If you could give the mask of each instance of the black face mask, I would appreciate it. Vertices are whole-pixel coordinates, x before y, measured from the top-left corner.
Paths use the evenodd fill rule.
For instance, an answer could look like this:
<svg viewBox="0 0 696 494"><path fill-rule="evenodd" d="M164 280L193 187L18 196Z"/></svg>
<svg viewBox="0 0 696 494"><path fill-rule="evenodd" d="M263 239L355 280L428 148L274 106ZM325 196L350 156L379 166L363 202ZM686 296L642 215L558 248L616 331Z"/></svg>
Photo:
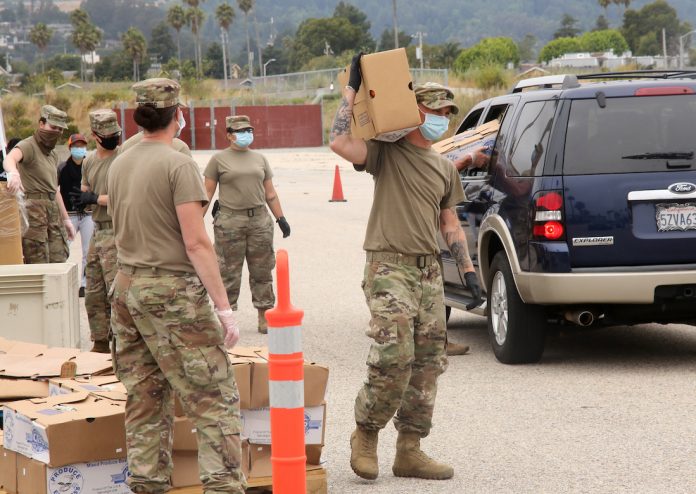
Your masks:
<svg viewBox="0 0 696 494"><path fill-rule="evenodd" d="M100 141L101 139L100 145L107 150L113 150L119 145L120 141L120 134L116 134L112 136L104 137L99 135Z"/></svg>

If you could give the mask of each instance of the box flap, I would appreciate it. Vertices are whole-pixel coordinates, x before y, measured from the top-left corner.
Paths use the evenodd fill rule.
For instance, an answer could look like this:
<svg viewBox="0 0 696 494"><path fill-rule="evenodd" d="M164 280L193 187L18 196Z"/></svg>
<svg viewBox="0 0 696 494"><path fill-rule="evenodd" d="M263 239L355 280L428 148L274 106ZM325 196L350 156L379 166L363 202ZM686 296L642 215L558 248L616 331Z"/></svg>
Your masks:
<svg viewBox="0 0 696 494"><path fill-rule="evenodd" d="M41 380L6 378L0 378L0 401L15 400L30 398L36 398L47 397L49 394L48 382Z"/></svg>

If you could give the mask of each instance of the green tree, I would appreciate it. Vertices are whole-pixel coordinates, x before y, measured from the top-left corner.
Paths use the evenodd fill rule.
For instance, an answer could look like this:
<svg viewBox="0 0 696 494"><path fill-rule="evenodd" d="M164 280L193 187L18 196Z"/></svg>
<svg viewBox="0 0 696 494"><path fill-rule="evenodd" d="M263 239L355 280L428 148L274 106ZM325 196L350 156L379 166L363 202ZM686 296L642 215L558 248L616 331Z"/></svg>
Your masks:
<svg viewBox="0 0 696 494"><path fill-rule="evenodd" d="M224 39L225 41L222 47L222 52L223 74L225 82L225 87L227 87L228 73L228 69L229 65L228 61L229 57L229 45L228 41L229 29L233 22L236 16L236 14L233 8L228 2L219 4L215 12L215 16L220 27L225 35Z"/></svg>
<svg viewBox="0 0 696 494"><path fill-rule="evenodd" d="M692 29L688 22L680 23L676 10L664 0L658 0L644 6L639 10L628 9L624 15L624 22L621 32L634 54L639 55L655 55L662 52L662 29L665 29L667 36L667 48L669 52L675 53L678 49L678 44L679 37Z"/></svg>
<svg viewBox="0 0 696 494"><path fill-rule="evenodd" d="M96 48L100 43L102 38L102 31L91 23L89 16L85 10L77 9L71 13L70 17L73 28L73 32L71 36L71 42L79 49L81 56L81 80L85 81L84 56L87 53L93 53ZM97 80L94 68L94 60L92 56L93 74L93 80Z"/></svg>
<svg viewBox="0 0 696 494"><path fill-rule="evenodd" d="M161 62L165 62L176 55L176 47L169 30L169 26L166 21L162 21L154 27L151 33L149 48L149 52L158 56Z"/></svg>
<svg viewBox="0 0 696 494"><path fill-rule="evenodd" d="M600 31L610 29L609 24L605 16L603 15L599 15L596 21L595 27L592 29L595 31Z"/></svg>
<svg viewBox="0 0 696 494"><path fill-rule="evenodd" d="M203 65L204 67L204 76L219 79L224 77L223 68L224 70L223 55L223 50L220 44L216 42L209 44L207 49Z"/></svg>
<svg viewBox="0 0 696 494"><path fill-rule="evenodd" d="M558 38L551 41L544 46L540 52L539 56L539 60L543 62L549 62L552 58L557 58L567 53L572 53L582 51L580 39L576 38L569 38Z"/></svg>
<svg viewBox="0 0 696 494"><path fill-rule="evenodd" d="M246 40L247 50L246 55L246 59L248 63L248 73L249 77L253 77L253 65L249 59L251 51L250 39L249 32L249 12L253 9L254 5L254 0L237 0L238 6L240 10L244 13L245 18Z"/></svg>
<svg viewBox="0 0 696 494"><path fill-rule="evenodd" d="M354 26L345 18L330 17L332 18L313 18L307 19L301 23L297 31L294 42L294 48L291 57L292 69L299 69L312 58L333 53L338 55L348 50L354 51L354 40L360 36L360 28Z"/></svg>
<svg viewBox="0 0 696 494"><path fill-rule="evenodd" d="M202 9L201 9L196 6L193 6L186 10L186 15L187 23L192 32L195 41L194 52L195 65L199 79L202 75L202 60L201 51L200 32L205 18L205 14ZM192 1L197 4L196 0L186 0L190 5Z"/></svg>
<svg viewBox="0 0 696 494"><path fill-rule="evenodd" d="M182 28L186 25L186 13L182 6L178 5L173 5L167 12L167 21L172 28L176 30L177 46L177 60L181 63L181 55L180 32Z"/></svg>
<svg viewBox="0 0 696 494"><path fill-rule="evenodd" d="M554 39L565 37L575 37L582 31L576 27L578 20L568 14L564 14L562 19L560 28L553 35Z"/></svg>
<svg viewBox="0 0 696 494"><path fill-rule="evenodd" d="M73 71L78 72L80 68L80 57L76 55L70 54L61 54L53 56L46 61L46 67L48 70L55 69L59 71Z"/></svg>
<svg viewBox="0 0 696 494"><path fill-rule="evenodd" d="M343 18L347 19L350 23L361 31L361 35L359 39L355 40L355 48L357 52L361 50L367 52L374 51L375 46L375 42L370 33L371 23L369 22L367 14L362 11L353 5L342 0L339 2L334 10L333 17Z"/></svg>
<svg viewBox="0 0 696 494"><path fill-rule="evenodd" d="M455 60L462 50L458 42L448 42L435 46L431 55L430 62L430 68L452 68Z"/></svg>
<svg viewBox="0 0 696 494"><path fill-rule="evenodd" d="M41 56L41 72L45 73L45 65L44 60L45 50L52 38L53 34L53 30L43 23L38 23L29 31L29 36L31 43L37 47Z"/></svg>
<svg viewBox="0 0 696 494"><path fill-rule="evenodd" d="M511 38L503 37L498 37L494 38L485 38L475 45L462 51L453 64L455 72L462 74L473 67L480 67L486 65L493 65L504 66L509 63L519 64L519 53L517 45Z"/></svg>
<svg viewBox="0 0 696 494"><path fill-rule="evenodd" d="M385 29L381 34L379 43L378 48L380 51L384 51L394 49L395 47L394 41L395 41L394 33L393 29ZM398 31L398 47L406 47L410 44L412 39L411 36L403 31Z"/></svg>
<svg viewBox="0 0 696 494"><path fill-rule="evenodd" d="M614 3L613 0L598 0L598 4L604 9L604 17L608 16L608 9L611 4Z"/></svg>
<svg viewBox="0 0 696 494"><path fill-rule="evenodd" d="M581 50L591 52L604 52L612 49L615 55L620 55L629 49L627 42L619 30L609 30L585 32L579 39Z"/></svg>
<svg viewBox="0 0 696 494"><path fill-rule="evenodd" d="M537 38L529 33L524 36L524 38L518 42L518 48L519 56L521 61L531 61L536 59L536 46L538 42Z"/></svg>
<svg viewBox="0 0 696 494"><path fill-rule="evenodd" d="M121 39L124 50L132 60L133 70L133 81L140 81L140 75L139 68L147 53L147 45L144 35L137 28L131 27L122 35Z"/></svg>

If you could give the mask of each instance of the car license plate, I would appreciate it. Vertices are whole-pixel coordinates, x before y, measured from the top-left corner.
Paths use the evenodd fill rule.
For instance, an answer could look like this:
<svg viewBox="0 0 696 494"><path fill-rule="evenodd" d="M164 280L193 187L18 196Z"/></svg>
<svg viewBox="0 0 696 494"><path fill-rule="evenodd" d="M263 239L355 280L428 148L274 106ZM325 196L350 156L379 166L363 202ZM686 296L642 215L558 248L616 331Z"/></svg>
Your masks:
<svg viewBox="0 0 696 494"><path fill-rule="evenodd" d="M656 204L656 219L658 231L677 231L696 230L696 203L688 203L684 204Z"/></svg>

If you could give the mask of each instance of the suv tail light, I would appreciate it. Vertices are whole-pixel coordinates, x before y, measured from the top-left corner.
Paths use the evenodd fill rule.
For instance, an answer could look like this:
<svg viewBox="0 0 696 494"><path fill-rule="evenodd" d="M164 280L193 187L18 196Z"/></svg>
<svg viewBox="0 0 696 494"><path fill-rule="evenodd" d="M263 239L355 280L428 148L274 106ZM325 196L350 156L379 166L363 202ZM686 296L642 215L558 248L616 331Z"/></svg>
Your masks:
<svg viewBox="0 0 696 494"><path fill-rule="evenodd" d="M563 196L561 191L543 191L536 194L534 198L534 206L533 211L534 215L533 236L537 238L548 240L558 240L563 238L565 234L562 209L563 203Z"/></svg>
<svg viewBox="0 0 696 494"><path fill-rule="evenodd" d="M635 96L660 96L671 95L694 94L695 92L692 88L683 86L669 86L667 87L661 87L641 88L635 91Z"/></svg>

